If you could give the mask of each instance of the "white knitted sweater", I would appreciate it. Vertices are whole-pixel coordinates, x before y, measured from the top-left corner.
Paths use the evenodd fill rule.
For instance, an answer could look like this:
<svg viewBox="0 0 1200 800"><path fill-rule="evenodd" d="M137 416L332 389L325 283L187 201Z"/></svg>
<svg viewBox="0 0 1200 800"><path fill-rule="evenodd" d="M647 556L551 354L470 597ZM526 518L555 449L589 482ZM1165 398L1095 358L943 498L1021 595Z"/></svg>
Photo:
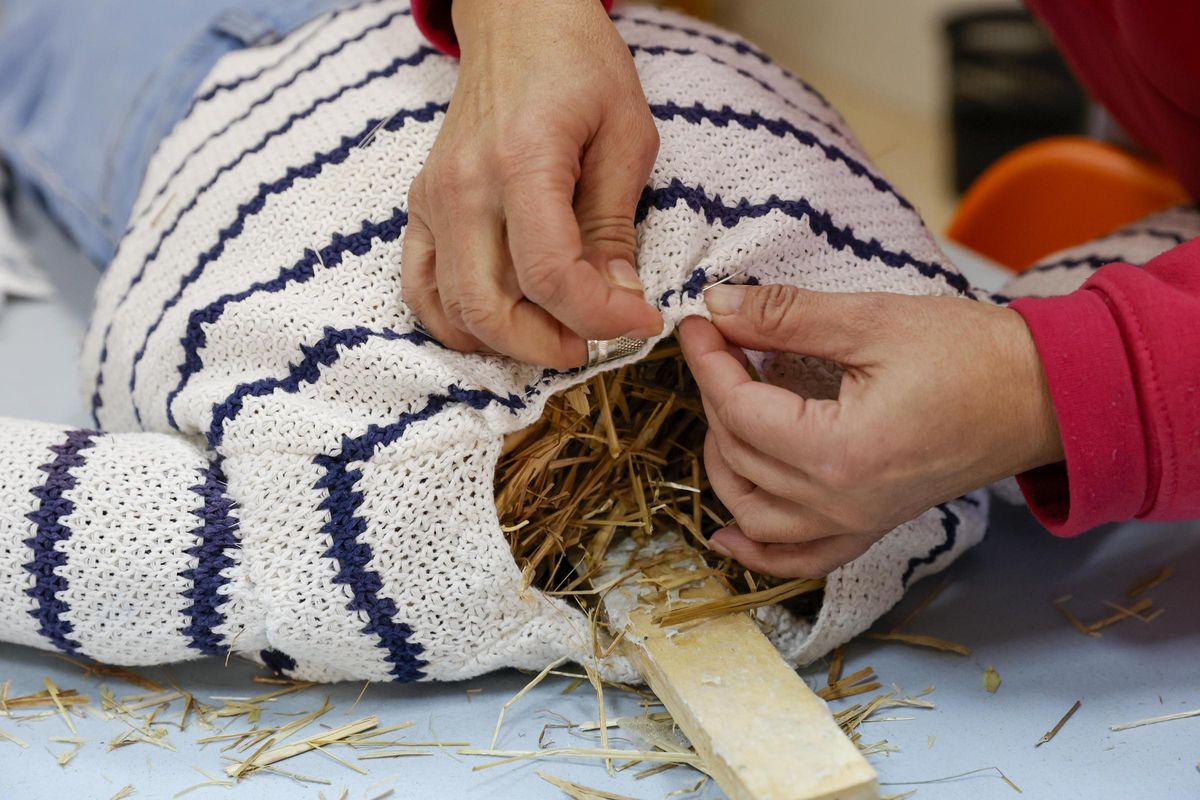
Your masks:
<svg viewBox="0 0 1200 800"><path fill-rule="evenodd" d="M275 46L237 52L222 59L150 166L128 233L102 283L83 357L84 380L102 433L0 419L0 638L119 664L160 663L234 651L302 679L457 680L505 666L540 667L562 654L584 658L590 646L585 619L570 604L519 588L520 578L496 519L492 476L503 436L536 421L548 396L587 377L447 351L419 331L400 297L399 268L407 189L432 144L455 81L455 62L429 49L400 0L375 1L319 19ZM661 154L640 208L639 262L648 297L661 307L670 329L686 315L705 312L698 293L704 283L741 271L759 282L788 282L820 290L872 290L951 295L969 291L907 202L872 168L838 114L811 88L729 34L674 15L638 9L616 20L632 49L661 133ZM984 535L986 497L979 493L932 510L886 536L863 557L830 575L822 610L812 625L778 609L764 614L785 657L807 662L866 628L919 577L944 567ZM799 386L814 375L794 358L764 363L764 374Z"/></svg>

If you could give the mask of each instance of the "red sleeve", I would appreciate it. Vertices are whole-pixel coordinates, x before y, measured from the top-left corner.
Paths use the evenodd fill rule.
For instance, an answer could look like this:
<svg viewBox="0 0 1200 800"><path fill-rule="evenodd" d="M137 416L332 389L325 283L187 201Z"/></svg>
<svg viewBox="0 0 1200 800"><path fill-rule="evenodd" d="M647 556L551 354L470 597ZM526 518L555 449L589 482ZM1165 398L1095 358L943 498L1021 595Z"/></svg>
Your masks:
<svg viewBox="0 0 1200 800"><path fill-rule="evenodd" d="M458 43L453 27L451 12L452 0L412 0L412 14L417 26L432 45L442 52L457 58L461 55ZM610 11L614 0L600 0L606 11Z"/></svg>
<svg viewBox="0 0 1200 800"><path fill-rule="evenodd" d="M1163 253L1140 268L1125 264L1104 266L1077 291L1062 297L1017 300L1012 304L1030 327L1045 371L1063 441L1065 461L1017 476L1032 511L1055 535L1072 536L1105 522L1135 518L1175 519L1200 517L1200 238Z"/></svg>

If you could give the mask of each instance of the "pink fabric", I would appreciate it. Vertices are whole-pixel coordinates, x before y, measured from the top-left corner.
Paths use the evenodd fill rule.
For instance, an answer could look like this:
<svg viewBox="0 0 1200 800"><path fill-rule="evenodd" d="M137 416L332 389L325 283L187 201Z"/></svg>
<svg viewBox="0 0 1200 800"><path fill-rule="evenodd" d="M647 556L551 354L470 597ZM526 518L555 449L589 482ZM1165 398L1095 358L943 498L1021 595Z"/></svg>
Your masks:
<svg viewBox="0 0 1200 800"><path fill-rule="evenodd" d="M1137 141L1164 161L1194 197L1200 194L1200 4L1175 0L1027 0L1028 5L1049 26L1061 49L1091 93Z"/></svg>
<svg viewBox="0 0 1200 800"><path fill-rule="evenodd" d="M451 0L412 0L411 4L413 17L417 26L431 44L440 51L457 59L461 55L451 18Z"/></svg>
<svg viewBox="0 0 1200 800"><path fill-rule="evenodd" d="M462 55L454 32L451 14L452 0L412 0L412 10L414 19L418 27L426 37L439 51L457 58ZM614 0L600 0L606 11L610 11Z"/></svg>
<svg viewBox="0 0 1200 800"><path fill-rule="evenodd" d="M1018 478L1030 507L1054 534L1072 536L1101 523L1137 517L1148 519L1200 518L1200 239L1167 251L1140 268L1118 263L1101 268L1081 289L1065 297L1017 300L1013 305L1031 328L1045 370L1063 438L1065 463L1028 472Z"/></svg>
<svg viewBox="0 0 1200 800"><path fill-rule="evenodd" d="M1067 297L1017 301L1013 306L1030 326L1045 369L1064 442L1065 462L1018 476L1030 507L1053 533L1069 537L1105 522L1131 518L1168 519L1200 517L1200 241L1194 240L1164 253L1140 269L1122 263L1100 269L1081 289ZM1166 163L1194 196L1200 192L1200 5L1166 0L1026 0L1048 26L1087 87L1129 133Z"/></svg>

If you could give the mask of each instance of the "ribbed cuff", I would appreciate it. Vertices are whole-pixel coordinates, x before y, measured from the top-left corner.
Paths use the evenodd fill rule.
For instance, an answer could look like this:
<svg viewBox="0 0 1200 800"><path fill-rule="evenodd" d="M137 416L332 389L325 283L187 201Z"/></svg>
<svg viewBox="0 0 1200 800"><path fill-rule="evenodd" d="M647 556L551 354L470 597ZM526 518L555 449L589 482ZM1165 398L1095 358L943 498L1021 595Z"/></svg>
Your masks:
<svg viewBox="0 0 1200 800"><path fill-rule="evenodd" d="M1065 461L1033 470L1016 477L1028 504L1039 520L1056 536L1073 536L1106 522L1128 519L1138 513L1144 502L1148 480L1145 432L1125 344L1115 319L1101 291L1085 287L1067 296L1040 299L1028 298L1017 300L1010 306L1021 314L1031 331L1045 372L1063 442Z"/></svg>

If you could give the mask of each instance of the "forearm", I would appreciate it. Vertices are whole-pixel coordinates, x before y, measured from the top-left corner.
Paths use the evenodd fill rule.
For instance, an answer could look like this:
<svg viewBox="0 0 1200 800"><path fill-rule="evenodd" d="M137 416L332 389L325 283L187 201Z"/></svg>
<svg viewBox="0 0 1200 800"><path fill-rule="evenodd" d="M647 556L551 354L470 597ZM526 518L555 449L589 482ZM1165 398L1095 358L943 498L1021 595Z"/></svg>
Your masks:
<svg viewBox="0 0 1200 800"><path fill-rule="evenodd" d="M1012 305L1028 323L1042 358L1062 436L1065 461L1018 476L1031 507L1051 532L1069 537L1102 523L1132 518L1165 519L1200 517L1200 394L1195 383L1200 367L1200 265L1200 240L1171 249L1140 268L1118 263L1099 270L1081 289L1064 297L1018 300Z"/></svg>

